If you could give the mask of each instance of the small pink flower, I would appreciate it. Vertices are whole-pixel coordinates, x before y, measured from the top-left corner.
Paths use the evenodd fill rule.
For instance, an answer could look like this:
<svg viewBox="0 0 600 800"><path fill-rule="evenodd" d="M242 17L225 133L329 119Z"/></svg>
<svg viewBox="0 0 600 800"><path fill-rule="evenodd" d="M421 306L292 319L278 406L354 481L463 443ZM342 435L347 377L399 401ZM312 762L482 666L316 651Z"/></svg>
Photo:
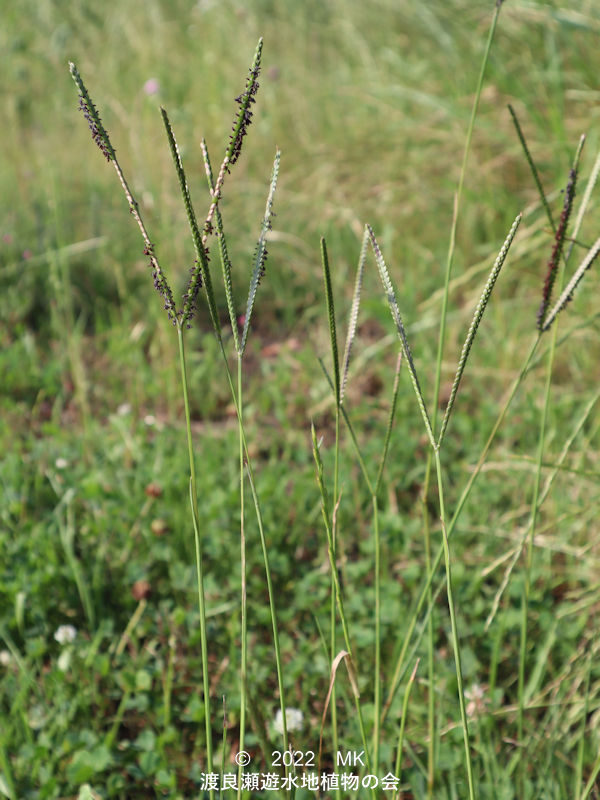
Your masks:
<svg viewBox="0 0 600 800"><path fill-rule="evenodd" d="M2 236L2 239L3 243L8 244L12 243L12 235L8 233Z"/></svg>
<svg viewBox="0 0 600 800"><path fill-rule="evenodd" d="M24 260L28 260L32 257L33 253L30 249L27 249L22 252L22 257Z"/></svg>
<svg viewBox="0 0 600 800"><path fill-rule="evenodd" d="M159 81L155 78L149 78L145 83L143 88L146 95L151 96L158 94L160 90L160 86Z"/></svg>

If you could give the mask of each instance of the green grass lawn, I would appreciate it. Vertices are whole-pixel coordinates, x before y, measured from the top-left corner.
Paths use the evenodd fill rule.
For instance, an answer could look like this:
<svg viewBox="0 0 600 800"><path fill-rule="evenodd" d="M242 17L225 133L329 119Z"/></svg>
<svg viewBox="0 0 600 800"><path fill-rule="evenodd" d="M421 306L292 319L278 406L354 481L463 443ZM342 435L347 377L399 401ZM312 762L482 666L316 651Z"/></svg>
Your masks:
<svg viewBox="0 0 600 800"><path fill-rule="evenodd" d="M233 757L243 744L255 773L277 772L271 753L284 748L275 720L281 704L263 554L249 478L240 507L239 421L204 295L185 341L205 600L207 669L203 665L194 533L189 501L189 468L176 332L156 296L142 242L112 168L92 144L67 64L75 61L101 114L177 299L196 257L158 106L169 111L200 223L210 205L200 144L204 136L217 172L258 37L265 45L253 122L220 201L232 264L233 304L241 328L275 149L282 153L264 276L258 290L243 365L243 423L273 581L286 707L302 711L302 723L288 734L292 750L321 752L321 773L334 770L336 750L369 750L374 775L401 774L401 792L326 788L320 797L468 798L469 760L477 798L600 798L599 536L598 267L596 262L527 365L554 235L507 105L516 112L556 225L580 136L587 135L563 258L566 282L599 236L598 186L585 198L600 147L600 9L593 0L505 0L485 71L462 188L451 273L446 280L447 254L466 138L495 3L481 0L250 0L155 0L106 3L6 0L0 30L2 113L0 253L0 567L0 798L209 798L204 677L208 678L213 771L238 773ZM440 492L431 448L404 357L387 457L374 504L372 487L386 438L399 344L372 250L368 254L344 405L354 439L331 389L335 382L319 238L326 237L341 359L365 223L371 224L389 270L426 405L438 431L468 327L490 269L518 212L524 215L477 334L439 456ZM339 606L332 623L328 526L336 535L334 558L353 657L331 665L346 645ZM226 352L235 352L216 245L211 238L211 267ZM423 591L442 540L440 499L450 528L452 623L443 558ZM247 610L242 625L240 525L244 521ZM461 674L469 736L467 760L459 700ZM242 792L244 798L294 795L257 788ZM317 796L308 784L294 792L297 800ZM247 681L239 681L243 648L247 648ZM507 412L479 463L501 409ZM472 490L452 523L464 490L473 477ZM586 208L574 245L568 235ZM440 319L446 338L438 359Z"/></svg>

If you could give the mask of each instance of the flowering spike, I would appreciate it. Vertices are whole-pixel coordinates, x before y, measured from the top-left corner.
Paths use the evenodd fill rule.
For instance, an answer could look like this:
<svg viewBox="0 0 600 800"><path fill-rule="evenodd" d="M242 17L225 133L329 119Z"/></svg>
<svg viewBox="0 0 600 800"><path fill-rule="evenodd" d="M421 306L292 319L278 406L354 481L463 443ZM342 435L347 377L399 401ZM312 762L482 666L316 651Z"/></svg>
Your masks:
<svg viewBox="0 0 600 800"><path fill-rule="evenodd" d="M259 87L258 81L263 41L262 36L258 43L253 63L250 69L244 92L236 98L239 108L232 129L227 155L229 165L234 165L240 156L243 139L251 122L253 114L249 107L255 102L255 96Z"/></svg>
<svg viewBox="0 0 600 800"><path fill-rule="evenodd" d="M548 266L544 284L542 300L537 315L537 327L540 332L544 329L544 325L551 298L559 263L561 257L576 188L577 174L576 169L571 169L565 192L563 208L555 236L554 244Z"/></svg>
<svg viewBox="0 0 600 800"><path fill-rule="evenodd" d="M92 101L80 75L74 63L69 61L70 71L79 91L79 107L87 121L94 141L108 161L115 159L115 152L96 108Z"/></svg>

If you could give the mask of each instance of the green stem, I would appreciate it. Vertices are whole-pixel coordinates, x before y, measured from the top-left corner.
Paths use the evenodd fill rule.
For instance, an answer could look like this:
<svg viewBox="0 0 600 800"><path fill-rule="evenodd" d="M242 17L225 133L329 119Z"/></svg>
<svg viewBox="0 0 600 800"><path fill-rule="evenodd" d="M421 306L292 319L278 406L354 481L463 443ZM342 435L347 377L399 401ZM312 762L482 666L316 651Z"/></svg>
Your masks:
<svg viewBox="0 0 600 800"><path fill-rule="evenodd" d="M428 758L427 785L427 797L432 799L435 784L435 670L434 653L435 649L434 626L434 616L433 612L428 616L427 625L427 666L428 688L428 743L427 754ZM427 575L432 574L431 540L427 500L429 492L432 458L432 451L429 449L428 453L422 497L422 511L423 515L426 569ZM433 600L432 587L430 583L427 593L428 606L433 608ZM436 415L434 409L434 425Z"/></svg>
<svg viewBox="0 0 600 800"><path fill-rule="evenodd" d="M177 325L181 378L185 412L190 474L190 494L194 533L198 590L198 603L200 620L201 650L203 677L204 707L206 736L207 770L209 774L213 772L212 739L208 671L208 656L205 601L203 564L199 516L197 501L197 485L191 426L191 421L184 344L184 330L182 326ZM212 789L210 795L211 800L215 797Z"/></svg>
<svg viewBox="0 0 600 800"><path fill-rule="evenodd" d="M336 393L335 441L334 483L333 496L333 509L331 527L331 567L332 571L330 589L330 621L331 629L330 634L331 662L332 664L336 656L336 604L341 602L342 598L338 596L337 549L337 508L339 485L339 446L340 424L340 406ZM334 682L331 693L330 702L332 726L332 740L334 753L338 752L339 744L336 699L336 688ZM341 789L338 788L336 794L338 798L342 798Z"/></svg>
<svg viewBox="0 0 600 800"><path fill-rule="evenodd" d="M488 453L499 429L519 387L530 368L536 350L541 338L536 336L529 353L519 374L513 383L503 406L490 433L476 465L462 493L447 530L447 538L450 539L475 482L487 458ZM428 574L409 622L408 629L403 635L403 644L398 657L387 700L382 712L382 723L386 717L399 684L405 672L406 657L418 618L425 603L436 572L444 556L443 546L440 547L433 561L431 570ZM429 604L426 614L430 614L433 606Z"/></svg>
<svg viewBox="0 0 600 800"><path fill-rule="evenodd" d="M242 368L242 356L238 353L237 366L237 400L239 444L240 500L240 542L241 564L241 663L240 686L240 718L239 751L244 751L245 742L247 675L247 585L246 544L244 522L244 503L245 499L244 482L244 439L242 427L243 423ZM242 798L242 777L243 767L241 763L238 768L238 799Z"/></svg>
<svg viewBox="0 0 600 800"><path fill-rule="evenodd" d="M447 589L447 596L450 615L453 645L458 691L458 696L462 723L468 786L469 790L469 800L474 800L475 794L470 748L468 725L465 704L459 638L456 616L451 574L451 559L447 532L442 475L439 448L434 452L439 495L439 502L442 530Z"/></svg>
<svg viewBox="0 0 600 800"><path fill-rule="evenodd" d="M380 583L381 575L381 542L379 522L379 512L377 496L375 493L372 498L375 545L375 643L374 686L374 713L373 736L373 771L377 776L379 769L379 751L380 729L381 699L381 587Z"/></svg>
<svg viewBox="0 0 600 800"><path fill-rule="evenodd" d="M278 685L283 722L283 730L284 750L288 750L288 735L287 730L285 696L276 611L268 553L261 510L255 484L254 476L246 439L242 416L240 412L239 399L234 386L231 372L227 359L222 340L219 340L226 373L237 417L244 455L246 460L246 467L254 503L261 541L272 623Z"/></svg>

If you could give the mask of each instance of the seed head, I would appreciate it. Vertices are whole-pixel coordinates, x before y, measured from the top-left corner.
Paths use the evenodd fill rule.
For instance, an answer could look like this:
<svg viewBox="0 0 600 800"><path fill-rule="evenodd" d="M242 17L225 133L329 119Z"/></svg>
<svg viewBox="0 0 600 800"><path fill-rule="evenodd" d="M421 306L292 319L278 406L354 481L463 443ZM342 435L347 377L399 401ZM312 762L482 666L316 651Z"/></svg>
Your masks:
<svg viewBox="0 0 600 800"><path fill-rule="evenodd" d="M577 171L571 168L567 185L565 189L565 194L562 212L555 236L554 243L545 278L542 300L537 315L537 326L539 331L544 330L544 324L548 310L565 239L572 206L576 189Z"/></svg>

